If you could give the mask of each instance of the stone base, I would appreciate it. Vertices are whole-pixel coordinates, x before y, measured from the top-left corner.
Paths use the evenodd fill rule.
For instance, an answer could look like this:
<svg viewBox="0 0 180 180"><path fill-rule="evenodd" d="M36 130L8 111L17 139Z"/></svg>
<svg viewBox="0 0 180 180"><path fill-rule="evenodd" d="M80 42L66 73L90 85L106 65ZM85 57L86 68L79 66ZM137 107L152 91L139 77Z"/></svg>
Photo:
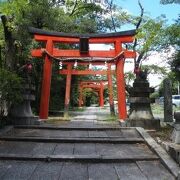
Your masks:
<svg viewBox="0 0 180 180"><path fill-rule="evenodd" d="M41 123L41 121L39 121L39 117L37 116L32 116L30 117L18 117L12 118L12 121L13 125L40 125Z"/></svg>
<svg viewBox="0 0 180 180"><path fill-rule="evenodd" d="M175 124L174 127L174 129L171 136L172 141L177 144L180 144L180 124Z"/></svg>
<svg viewBox="0 0 180 180"><path fill-rule="evenodd" d="M127 119L126 121L122 122L120 120L120 125L128 127L143 127L145 129L160 129L160 121L159 119L145 120L146 119L133 120Z"/></svg>
<svg viewBox="0 0 180 180"><path fill-rule="evenodd" d="M148 104L134 104L130 106L130 112L128 118L130 120L137 120L141 119L146 120L150 120L154 119L151 109L150 103ZM141 98L141 101L146 99L142 97L138 97ZM140 102L140 99L139 100Z"/></svg>
<svg viewBox="0 0 180 180"><path fill-rule="evenodd" d="M180 145L173 143L165 142L161 142L161 145L165 148L163 149L167 149L166 150L173 159L180 165Z"/></svg>

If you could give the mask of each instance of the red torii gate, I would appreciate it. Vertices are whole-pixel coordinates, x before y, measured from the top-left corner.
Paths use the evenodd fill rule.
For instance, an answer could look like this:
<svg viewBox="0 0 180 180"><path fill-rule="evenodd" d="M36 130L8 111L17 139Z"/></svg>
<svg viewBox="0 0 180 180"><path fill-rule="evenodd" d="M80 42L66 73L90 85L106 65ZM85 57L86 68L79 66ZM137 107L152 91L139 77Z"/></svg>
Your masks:
<svg viewBox="0 0 180 180"><path fill-rule="evenodd" d="M111 115L115 115L114 105L113 96L112 78L111 74L113 74L116 72L113 70L111 70L111 63L108 63L107 66L107 70L90 70L92 69L80 70L72 69L73 63L71 62L64 62L65 65L67 65L67 69L63 69L59 70L59 74L64 75L66 75L66 85L65 100L64 117L68 116L69 102L70 98L71 80L71 76L74 75L107 75L108 79L108 84L110 104L110 109ZM82 63L78 63L78 65L82 65L83 64L85 66L89 65L89 63L84 62ZM97 64L96 62L96 65L99 65L99 63ZM101 101L102 103L102 100Z"/></svg>
<svg viewBox="0 0 180 180"><path fill-rule="evenodd" d="M82 105L83 97L83 93L82 93L84 88L88 88L95 89L99 94L99 103L100 107L103 107L104 105L104 95L103 97L104 88L107 84L108 81L102 80L98 81L81 81L79 85L79 107L83 106Z"/></svg>
<svg viewBox="0 0 180 180"><path fill-rule="evenodd" d="M84 35L76 34L72 34L56 32L48 31L35 28L29 28L29 32L33 34L36 41L45 42L46 44L45 50L41 48L37 49L33 49L31 53L33 57L43 57L45 51L46 53L44 61L42 85L40 107L40 114L39 112L40 119L47 119L48 117L49 104L50 92L51 81L52 65L52 58L61 58L62 63L66 62L68 65L67 71L71 72L72 68L72 63L76 61L80 61L82 65L83 64L88 63L84 61L88 58L88 62L90 62L94 65L103 65L106 61L109 67L109 64L115 64L116 66L117 89L118 101L118 106L119 118L124 120L127 118L126 105L125 89L124 74L124 66L125 58L132 58L136 56L136 54L134 51L130 51L126 49L123 49L122 44L125 43L132 43L134 39L135 30L125 31L115 33L99 34L82 34ZM108 50L89 50L89 44L94 44L92 43L96 44L100 43L109 44L114 44L114 49ZM55 48L54 44L60 42L60 43L73 44L80 44L80 50L76 50L72 49L71 50ZM67 76L67 80L71 78L71 76Z"/></svg>

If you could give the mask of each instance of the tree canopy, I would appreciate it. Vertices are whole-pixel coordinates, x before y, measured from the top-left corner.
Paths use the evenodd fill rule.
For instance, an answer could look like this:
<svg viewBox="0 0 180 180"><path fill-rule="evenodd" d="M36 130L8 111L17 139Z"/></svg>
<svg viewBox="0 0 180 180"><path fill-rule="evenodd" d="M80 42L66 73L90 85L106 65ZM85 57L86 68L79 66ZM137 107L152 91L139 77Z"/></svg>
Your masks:
<svg viewBox="0 0 180 180"><path fill-rule="evenodd" d="M176 4L180 4L180 0L161 0L160 3L165 4L170 4L175 3Z"/></svg>

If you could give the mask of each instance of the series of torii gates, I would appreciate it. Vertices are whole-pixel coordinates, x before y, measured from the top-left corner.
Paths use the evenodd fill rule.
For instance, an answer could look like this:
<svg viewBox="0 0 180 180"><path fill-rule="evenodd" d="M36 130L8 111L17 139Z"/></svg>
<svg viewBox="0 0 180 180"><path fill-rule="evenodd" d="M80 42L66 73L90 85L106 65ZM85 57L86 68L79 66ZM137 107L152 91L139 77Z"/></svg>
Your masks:
<svg viewBox="0 0 180 180"><path fill-rule="evenodd" d="M83 95L83 91L85 88L89 88L94 90L94 91L98 93L99 101L99 105L100 107L104 107L104 90L106 86L111 84L108 84L108 81L104 80L91 80L87 81L81 81L79 84L79 107L82 107L83 103L84 105ZM112 104L114 109L113 99L113 93L109 91L109 103L111 106ZM113 113L111 110L112 115L114 115L114 110L113 108ZM109 90L111 87L109 86Z"/></svg>
<svg viewBox="0 0 180 180"><path fill-rule="evenodd" d="M34 28L29 28L29 32L33 34L35 40L41 42L45 42L46 46L45 48L33 49L31 53L32 57L45 57L44 60L43 75L41 92L40 109L39 117L43 120L48 119L49 103L51 82L52 66L53 59L60 61L60 66L65 65L66 69L60 69L58 73L66 75L65 109L65 113L68 112L70 98L71 80L72 75L107 75L109 94L109 100L111 112L113 115L114 111L113 91L112 80L112 73L111 66L114 65L116 66L116 77L117 85L118 115L119 119L125 120L127 118L126 103L125 87L124 72L124 64L126 58L134 58L137 54L133 51L129 50L122 47L123 44L130 43L134 42L135 30L125 31L115 33L99 34L72 34L57 32L48 31ZM91 83L85 82L81 84L80 92L79 105L82 106L82 97L81 90L83 86L87 88L87 86L98 89L100 96L100 106L103 105L103 87L102 82L97 83ZM76 63L83 66L94 65L99 65L103 66L106 64L108 70L97 70L95 71L91 69L85 70L81 70L73 69L73 65ZM89 50L89 44L113 44L115 49L105 50ZM56 48L54 45L58 43L63 44L70 44L79 45L79 49L64 49Z"/></svg>

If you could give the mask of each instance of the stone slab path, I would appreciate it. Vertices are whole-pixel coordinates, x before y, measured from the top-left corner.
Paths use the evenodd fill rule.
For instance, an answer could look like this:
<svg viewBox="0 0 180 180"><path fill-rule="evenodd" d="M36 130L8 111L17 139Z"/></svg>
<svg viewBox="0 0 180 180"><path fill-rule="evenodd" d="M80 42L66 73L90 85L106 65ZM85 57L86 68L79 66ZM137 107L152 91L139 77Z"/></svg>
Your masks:
<svg viewBox="0 0 180 180"><path fill-rule="evenodd" d="M71 121L81 121L81 119L84 123L84 121L89 122L94 122L106 120L110 117L110 112L109 107L103 107L105 108L97 107L87 107L81 112L73 112L72 114L73 116Z"/></svg>
<svg viewBox="0 0 180 180"><path fill-rule="evenodd" d="M178 175L179 168L161 147L159 147L149 135L142 128L123 128L116 124L99 124L95 121L89 122L84 121L84 122L76 120L77 121L59 123L53 125L45 124L37 126L17 126L9 128L0 133L0 179L3 180L82 180L150 180L174 180Z"/></svg>

